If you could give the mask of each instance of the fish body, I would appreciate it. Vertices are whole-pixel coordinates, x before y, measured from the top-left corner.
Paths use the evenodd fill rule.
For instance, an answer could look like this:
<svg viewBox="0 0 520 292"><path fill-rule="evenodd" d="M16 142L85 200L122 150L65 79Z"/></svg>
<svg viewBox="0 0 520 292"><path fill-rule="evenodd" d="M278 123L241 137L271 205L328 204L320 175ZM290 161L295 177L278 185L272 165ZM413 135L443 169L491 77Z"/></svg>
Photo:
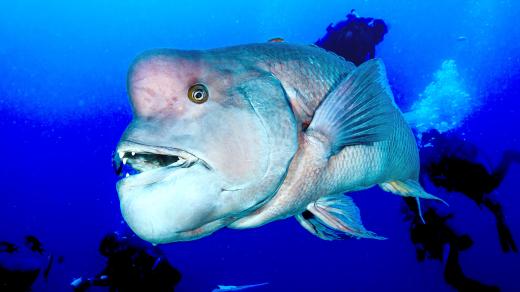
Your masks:
<svg viewBox="0 0 520 292"><path fill-rule="evenodd" d="M191 240L205 236L225 226L233 228L251 228L295 215L304 228L323 239L336 239L348 236L374 238L381 238L363 228L358 209L350 198L342 193L369 188L378 183L383 189L400 195L421 198L436 198L423 191L417 181L419 166L418 153L413 134L393 101L382 61L371 60L358 67L340 57L314 46L279 43L247 45L203 51L155 50L141 55L132 66L129 73L128 88L135 116L119 143L115 158L117 169L122 169L120 164L130 165L137 173L117 182L123 216L133 230L144 239L156 243Z"/></svg>
<svg viewBox="0 0 520 292"><path fill-rule="evenodd" d="M279 37L275 37L270 39L269 38L268 42L284 42L285 40L283 38Z"/></svg>
<svg viewBox="0 0 520 292"><path fill-rule="evenodd" d="M237 286L231 285L218 285L218 288L212 290L212 292L220 292L235 291L239 291L252 288L263 286L268 284L267 282L265 283L256 284L246 285Z"/></svg>

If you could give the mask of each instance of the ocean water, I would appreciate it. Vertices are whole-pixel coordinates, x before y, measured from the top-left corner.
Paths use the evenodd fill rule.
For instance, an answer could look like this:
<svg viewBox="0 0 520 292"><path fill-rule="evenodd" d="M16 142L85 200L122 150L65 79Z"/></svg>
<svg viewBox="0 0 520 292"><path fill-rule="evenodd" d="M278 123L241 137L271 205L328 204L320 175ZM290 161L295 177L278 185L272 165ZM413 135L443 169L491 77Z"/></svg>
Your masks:
<svg viewBox="0 0 520 292"><path fill-rule="evenodd" d="M38 278L33 291L71 291L69 283L78 276L94 275L104 267L105 260L98 252L99 242L106 233L121 229L123 224L115 185L117 178L111 166L111 155L123 131L132 117L126 89L126 76L129 65L140 52L153 48L203 49L266 41L279 36L292 43L313 43L324 34L329 23L340 21L354 7L360 15L384 19L389 24L389 32L375 54L385 62L397 103L404 112L412 112L417 129L437 128L442 131L451 130L462 139L475 145L488 165L496 165L506 149L520 149L519 118L520 78L520 32L516 24L520 11L520 4L513 0L365 1L81 1L22 1L3 2L0 11L0 117L2 165L0 172L0 241L18 242L31 233L40 239L46 251L63 257L63 264L54 264L47 280ZM455 291L443 280L443 264L438 261L418 262L409 232L409 223L403 220L403 199L375 188L353 194L367 228L389 238L385 241L363 240L324 241L308 233L293 219L274 222L260 228L244 230L223 229L210 236L194 241L161 245L169 260L184 275L176 291L210 291L218 285L242 285L270 282L256 291ZM463 196L432 188L432 192L449 202L449 211L455 214L451 225L474 238L474 247L461 253L460 261L466 275L485 283L499 286L502 291L520 291L520 258L518 253L503 253L500 248L492 215ZM520 201L516 184L520 179L520 167L514 164L496 192L514 238L520 239Z"/></svg>

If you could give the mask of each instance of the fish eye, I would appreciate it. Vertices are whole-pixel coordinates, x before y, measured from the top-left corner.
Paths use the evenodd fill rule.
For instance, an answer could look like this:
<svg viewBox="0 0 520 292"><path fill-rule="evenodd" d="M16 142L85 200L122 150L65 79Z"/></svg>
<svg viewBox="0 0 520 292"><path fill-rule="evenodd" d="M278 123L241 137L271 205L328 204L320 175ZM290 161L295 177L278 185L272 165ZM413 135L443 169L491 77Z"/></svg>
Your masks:
<svg viewBox="0 0 520 292"><path fill-rule="evenodd" d="M206 102L208 100L209 94L207 89L205 85L201 84L194 84L189 88L188 93L188 98L193 102L199 104Z"/></svg>

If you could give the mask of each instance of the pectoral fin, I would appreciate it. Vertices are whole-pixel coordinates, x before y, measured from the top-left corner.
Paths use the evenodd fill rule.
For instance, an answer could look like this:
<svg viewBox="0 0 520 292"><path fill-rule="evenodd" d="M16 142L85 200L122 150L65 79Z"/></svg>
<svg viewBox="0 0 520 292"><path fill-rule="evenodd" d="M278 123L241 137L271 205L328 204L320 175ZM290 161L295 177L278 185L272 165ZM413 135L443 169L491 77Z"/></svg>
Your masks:
<svg viewBox="0 0 520 292"><path fill-rule="evenodd" d="M324 240L329 240L344 239L352 237L359 238L385 239L365 229L361 222L360 212L358 208L349 196L339 194L320 198L315 202L309 204L305 212L295 217L305 229Z"/></svg>
<svg viewBox="0 0 520 292"><path fill-rule="evenodd" d="M371 60L364 63L353 71L343 80L339 83L333 91L328 94L317 109L306 132L318 132L330 139L331 147L331 155L338 153L343 147L351 145L369 144L386 139L391 132L391 127L395 120L396 108L393 101L393 96L389 87L383 63L379 60Z"/></svg>

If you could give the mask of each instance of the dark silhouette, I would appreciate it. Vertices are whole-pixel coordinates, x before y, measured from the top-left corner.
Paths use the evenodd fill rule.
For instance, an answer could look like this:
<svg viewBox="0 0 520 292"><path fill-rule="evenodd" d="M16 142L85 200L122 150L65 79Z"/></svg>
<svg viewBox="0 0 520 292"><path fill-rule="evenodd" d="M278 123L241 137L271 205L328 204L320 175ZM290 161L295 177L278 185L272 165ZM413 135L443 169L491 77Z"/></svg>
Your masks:
<svg viewBox="0 0 520 292"><path fill-rule="evenodd" d="M500 204L490 196L503 179L511 163L520 161L520 155L511 151L507 152L499 165L494 171L490 172L483 165L477 162L478 151L476 147L461 140L442 135L435 131L422 134L421 164L422 184L427 177L437 186L442 187L449 191L454 191L462 193L479 205L483 205L495 215L500 240L503 251L516 251L517 249L511 233L505 222ZM460 235L447 223L454 214L440 215L436 209L429 207L422 218L416 199L406 198L407 210L407 219L411 221L410 232L411 239L415 246L417 259L421 262L427 259L441 261L445 264L444 277L446 282L453 287L460 291L499 291L498 287L484 284L470 278L465 275L459 262L459 253L472 247L473 242L470 236L466 234ZM375 57L375 46L382 41L388 29L384 21L379 19L358 17L353 9L347 16L347 19L334 25L329 25L326 35L315 43L318 46L333 52L358 65L367 60Z"/></svg>
<svg viewBox="0 0 520 292"><path fill-rule="evenodd" d="M0 291L18 292L29 291L38 277L43 267L45 266L44 273L44 278L47 279L52 267L52 255L45 255L41 242L34 236L31 235L26 237L24 243L18 247L16 244L4 241L0 242Z"/></svg>
<svg viewBox="0 0 520 292"><path fill-rule="evenodd" d="M405 198L408 208L407 219L411 221L410 230L410 237L416 248L416 252L417 260L421 262L426 259L443 260L444 254L444 246L448 244L453 245L457 247L462 246L469 247L472 243L471 238L467 235L459 235L447 225L447 221L453 217L453 214L448 214L443 216L439 215L435 209L429 207L423 215L424 222L420 219L418 207L415 199Z"/></svg>
<svg viewBox="0 0 520 292"><path fill-rule="evenodd" d="M384 36L388 31L387 26L383 20L379 19L360 17L352 10L347 16L346 20L341 21L334 25L330 24L327 29L327 33L315 43L318 46L341 56L357 65L375 57L375 46L383 40Z"/></svg>
<svg viewBox="0 0 520 292"><path fill-rule="evenodd" d="M465 275L459 262L459 253L470 248L473 244L471 237L466 234L460 235L448 225L447 221L452 218L454 214L441 215L433 208L428 208L422 217L416 199L406 198L407 209L406 210L407 218L410 222L410 237L415 247L417 259L420 263L427 259L440 261L444 263L444 278L447 283L459 291L499 291L498 287L484 284L470 278ZM358 17L353 10L347 17L347 20L340 22L334 26L329 25L326 35L315 44L321 47L333 52L358 65L375 56L375 46L382 41L388 30L383 20L370 18L364 18ZM456 143L452 141L448 144L451 145L455 154L465 150L468 157L476 155L477 151L476 147L469 147L464 143ZM453 182L449 185L454 186L458 182L461 186L467 184L467 181L461 181L460 177L452 176L444 171L444 167L448 170L453 169L448 165L440 164L440 174L449 176ZM436 147L432 147L429 159L421 158L429 162L439 161L446 153L440 153ZM486 198L482 203L494 207L495 214L501 214L499 204ZM423 173L433 174L433 169L423 170ZM433 137L433 133L425 133L424 138ZM509 232L503 231L509 235L509 242L513 242ZM508 230L504 223L501 230ZM499 179L500 175L496 175L494 183ZM437 166L430 163L431 168L437 168ZM441 178L434 175L437 180ZM516 250L516 245L511 244Z"/></svg>
<svg viewBox="0 0 520 292"><path fill-rule="evenodd" d="M422 134L421 165L421 178L422 184L428 178L434 185L444 188L448 191L462 193L478 205L483 206L490 210L494 215L501 245L504 252L512 251L516 252L517 248L512 235L505 221L501 206L491 195L504 178L512 162L520 162L520 154L512 151L506 152L499 166L492 171L477 161L478 151L476 147L461 140L433 130ZM423 217L426 222L423 222L416 200L406 198L408 218L411 222L410 231L411 239L415 246L417 259L422 262L427 259L443 261L445 265L444 277L446 282L459 291L499 291L498 287L486 285L470 278L465 275L459 262L459 253L471 247L473 242L469 235L459 235L446 223L454 214L440 215L435 208L428 208ZM353 9L347 16L347 19L334 25L329 25L326 35L315 43L318 46L333 52L358 65L367 60L375 57L375 46L382 41L388 30L384 20L358 17Z"/></svg>
<svg viewBox="0 0 520 292"><path fill-rule="evenodd" d="M71 283L75 291L86 291L89 287L96 286L104 286L109 287L111 291L125 292L126 291L173 291L181 278L180 272L174 268L162 254L159 249L139 239L135 235L123 236L115 232L105 236L102 240L99 249L100 253L107 258L107 264L103 271L93 278L84 279L80 278Z"/></svg>
<svg viewBox="0 0 520 292"><path fill-rule="evenodd" d="M0 291L13 292L21 292L30 291L39 274L40 270L39 268L29 268L21 270L16 270L8 267L0 266Z"/></svg>
<svg viewBox="0 0 520 292"><path fill-rule="evenodd" d="M505 221L501 206L492 195L504 178L511 164L520 161L520 153L512 151L507 151L499 164L495 169L490 171L484 164L478 161L478 150L475 146L448 133L441 134L435 130L431 130L422 135L421 146L421 179L423 183L428 178L435 186L444 188L448 191L461 193L474 202L479 206L483 206L490 210L495 216L500 243L504 252L518 251L512 235ZM445 265L444 276L446 282L460 291L499 291L498 287L484 284L470 278L465 275L459 262L459 253L471 247L473 242L468 235L459 235L446 222L453 217L453 214L439 215L437 210L433 208L428 208L424 215L425 223L422 223L416 201L412 199L406 199L409 214L408 219L412 221L410 230L412 242L416 245L417 260L431 259L443 261Z"/></svg>
<svg viewBox="0 0 520 292"><path fill-rule="evenodd" d="M0 242L0 252L12 253L17 251L18 249L18 248L15 244L7 242L8 241L4 241Z"/></svg>
<svg viewBox="0 0 520 292"><path fill-rule="evenodd" d="M470 278L465 275L459 262L459 253L470 248L473 244L471 237L465 234L460 235L446 222L453 217L453 214L441 215L433 208L428 208L423 215L425 224L420 217L418 208L415 199L405 198L408 207L407 212L407 219L411 221L410 230L411 239L416 248L416 252L417 260L422 262L426 259L444 261L444 278L447 283L459 291L499 291L499 287L484 284Z"/></svg>
<svg viewBox="0 0 520 292"><path fill-rule="evenodd" d="M421 149L421 173L428 178L435 186L444 188L448 191L461 193L478 205L486 207L494 215L500 243L504 252L518 252L516 244L505 220L501 205L493 196L494 192L503 180L512 163L520 163L520 152L506 151L497 167L490 171L486 166L478 161L478 152L475 146L449 134L441 134L433 129L422 136L422 145L428 145Z"/></svg>
<svg viewBox="0 0 520 292"><path fill-rule="evenodd" d="M40 253L38 254L43 254L44 250L41 243L39 239L32 235L28 235L30 236L26 236L25 240L26 244L31 250Z"/></svg>
<svg viewBox="0 0 520 292"><path fill-rule="evenodd" d="M464 292L469 292L490 291L488 292L501 291L497 286L487 285L480 282L472 279L464 275L461 267L459 261L459 249L448 246L448 256L445 264L444 277L447 283L454 287L459 291Z"/></svg>
<svg viewBox="0 0 520 292"><path fill-rule="evenodd" d="M491 196L503 180L511 164L515 162L520 162L520 153L513 151L506 151L497 167L491 170L478 160L479 156L477 147L448 133L441 134L435 130L430 130L422 135L421 144L421 179L423 183L428 179L437 187L441 187L450 192L461 193L474 202L479 206L484 206L494 214L500 242L504 252L517 251L517 247L505 220L501 205ZM412 242L416 245L417 258L420 262L428 258L445 262L444 276L447 283L460 291L499 291L498 287L484 284L470 278L465 275L459 262L459 253L468 249L474 244L468 235L458 235L446 222L453 217L453 214L439 215L437 210L433 208L428 208L424 215L425 223L420 220L420 214L415 200L406 198L409 213L407 219L412 221L410 230Z"/></svg>

